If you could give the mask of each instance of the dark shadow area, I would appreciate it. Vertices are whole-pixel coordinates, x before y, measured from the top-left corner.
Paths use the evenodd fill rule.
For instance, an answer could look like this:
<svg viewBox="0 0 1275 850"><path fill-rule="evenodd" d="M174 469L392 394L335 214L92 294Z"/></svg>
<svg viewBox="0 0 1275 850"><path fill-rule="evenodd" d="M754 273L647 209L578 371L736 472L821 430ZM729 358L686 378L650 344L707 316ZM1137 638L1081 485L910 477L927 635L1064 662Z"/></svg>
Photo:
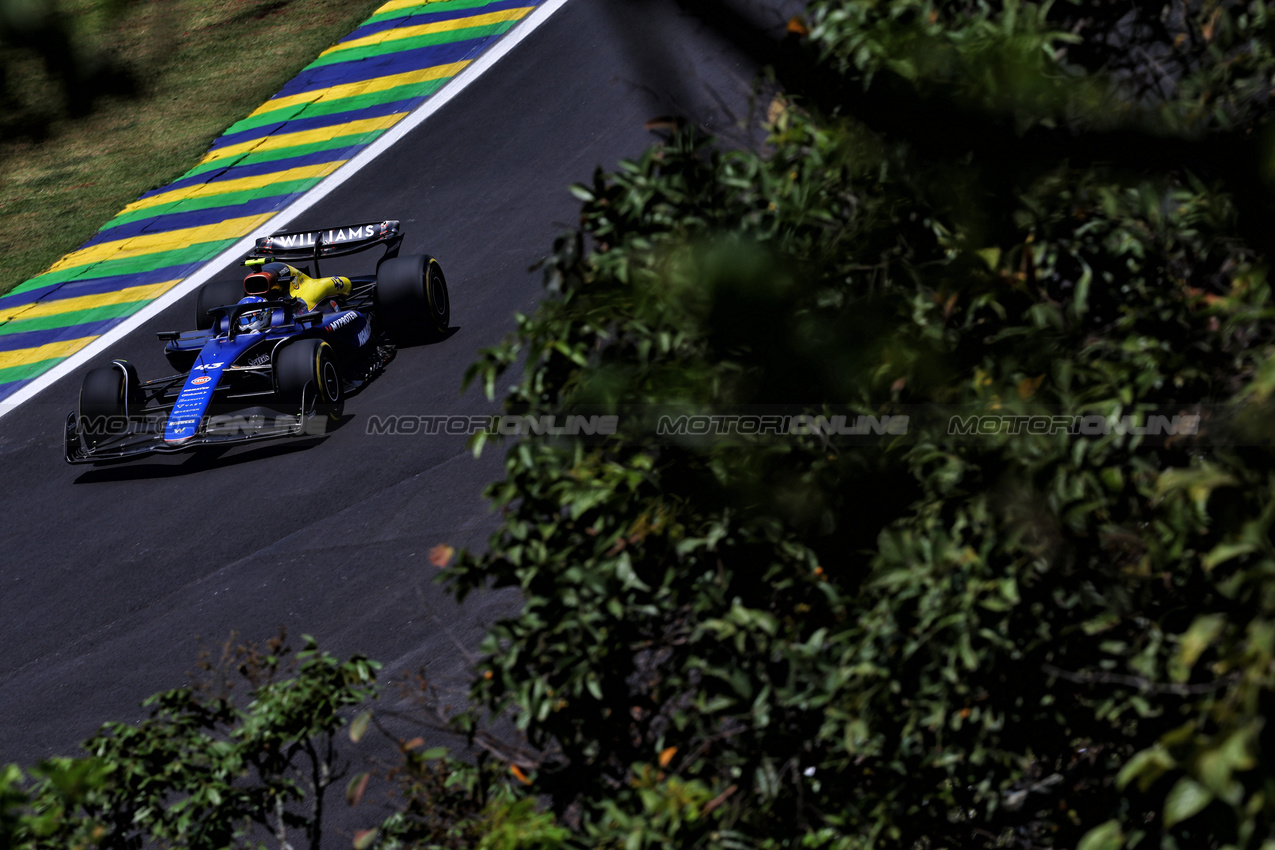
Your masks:
<svg viewBox="0 0 1275 850"><path fill-rule="evenodd" d="M330 420L327 424L326 429L326 433L332 433L337 431L356 418L354 414L342 412L341 416L335 420Z"/></svg>
<svg viewBox="0 0 1275 850"><path fill-rule="evenodd" d="M932 85L922 92L909 80L888 69L880 69L866 86L853 71L842 71L789 31L775 32L744 10L744 4L711 0L680 0L679 7L759 66L769 67L781 90L799 95L803 103L827 116L851 116L884 138L907 142L916 160L945 163L971 160L989 204L1001 212L1012 202L1015 175L1042 173L1064 160L1076 168L1101 166L1129 178L1152 173L1173 174L1189 171L1207 181L1219 181L1232 196L1238 211L1237 231L1252 244L1262 244L1275 225L1266 152L1273 136L1269 127L1244 122L1206 133L1171 133L1134 113L1116 127L1083 129L1063 121L1053 126L1039 124L1022 133L1013 110L972 102L951 85ZM1126 75L1112 57L1142 50L1131 29L1118 44L1091 50L1082 60L1120 81ZM1163 82L1164 71L1158 71L1154 82L1137 89L1145 97ZM1084 29L1081 13L1074 12L1066 19L1074 30ZM1144 36L1153 47L1157 31L1147 30ZM1083 7L1092 19L1097 4Z"/></svg>
<svg viewBox="0 0 1275 850"><path fill-rule="evenodd" d="M440 344L450 339L461 330L460 326L453 325L449 327L447 331L437 339L430 339L420 340L398 345L397 347L404 350L431 346Z"/></svg>

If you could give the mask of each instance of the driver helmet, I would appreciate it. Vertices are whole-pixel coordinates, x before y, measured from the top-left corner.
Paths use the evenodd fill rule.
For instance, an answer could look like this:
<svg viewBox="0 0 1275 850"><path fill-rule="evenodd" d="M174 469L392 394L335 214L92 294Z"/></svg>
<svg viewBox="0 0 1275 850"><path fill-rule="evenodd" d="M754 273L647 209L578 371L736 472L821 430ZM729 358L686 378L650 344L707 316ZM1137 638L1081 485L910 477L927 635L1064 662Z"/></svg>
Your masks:
<svg viewBox="0 0 1275 850"><path fill-rule="evenodd" d="M264 264L260 269L247 275L244 281L244 290L247 295L268 298L281 298L290 288L293 282L294 274L292 268L285 263L277 262Z"/></svg>
<svg viewBox="0 0 1275 850"><path fill-rule="evenodd" d="M274 308L266 307L267 308L240 313L238 320L238 332L261 332L270 326ZM260 302L264 304L267 299L257 296L251 296L240 301L240 304Z"/></svg>

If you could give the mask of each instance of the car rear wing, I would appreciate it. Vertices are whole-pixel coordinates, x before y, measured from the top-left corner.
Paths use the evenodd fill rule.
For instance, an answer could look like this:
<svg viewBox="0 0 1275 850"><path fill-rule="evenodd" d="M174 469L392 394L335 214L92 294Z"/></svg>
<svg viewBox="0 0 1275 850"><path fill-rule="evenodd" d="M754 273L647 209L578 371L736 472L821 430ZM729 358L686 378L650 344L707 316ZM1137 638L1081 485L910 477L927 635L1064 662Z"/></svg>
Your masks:
<svg viewBox="0 0 1275 850"><path fill-rule="evenodd" d="M253 249L248 256L248 260L269 259L284 261L314 260L316 276L320 274L318 267L320 259L357 253L382 244L387 248L380 261L396 257L403 238L399 220L356 224L330 229L276 233L270 236L258 238Z"/></svg>

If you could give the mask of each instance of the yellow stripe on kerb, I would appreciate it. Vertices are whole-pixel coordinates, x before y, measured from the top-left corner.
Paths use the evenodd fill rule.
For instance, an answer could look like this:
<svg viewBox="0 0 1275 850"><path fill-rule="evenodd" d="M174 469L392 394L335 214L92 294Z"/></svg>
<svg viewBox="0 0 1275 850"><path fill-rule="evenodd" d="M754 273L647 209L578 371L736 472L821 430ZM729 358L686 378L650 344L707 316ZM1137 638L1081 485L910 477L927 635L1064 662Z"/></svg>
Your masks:
<svg viewBox="0 0 1275 850"><path fill-rule="evenodd" d="M410 8L427 6L432 0L393 0L380 7L373 13L372 17L395 11L398 11Z"/></svg>
<svg viewBox="0 0 1275 850"><path fill-rule="evenodd" d="M188 247L192 245L235 238L247 234L273 216L273 212L253 216L230 219L219 223L158 233L140 235L121 240L103 243L78 250L65 256L49 269L50 273L111 259L120 259Z"/></svg>
<svg viewBox="0 0 1275 850"><path fill-rule="evenodd" d="M374 93L396 87L447 78L454 76L470 64L470 59L459 62L426 68L415 71L352 83L342 84L267 101L248 117L255 116L298 105Z"/></svg>
<svg viewBox="0 0 1275 850"><path fill-rule="evenodd" d="M265 152L325 141L339 137L362 135L392 127L409 113L403 112L380 117L366 119L305 131L275 135L251 140L211 151L201 160L200 165L250 152Z"/></svg>
<svg viewBox="0 0 1275 850"><path fill-rule="evenodd" d="M0 369L29 365L40 361L66 357L83 348L95 340L97 336L91 336L47 344L38 347L0 352Z"/></svg>
<svg viewBox="0 0 1275 850"><path fill-rule="evenodd" d="M407 27L394 28L361 38L339 44L324 51L320 56L327 56L341 51L425 35L491 25L513 20L519 20L532 11L534 7L525 7Z"/></svg>
<svg viewBox="0 0 1275 850"><path fill-rule="evenodd" d="M18 305L0 312L0 323L18 319L33 319L133 302L146 301L156 298L181 280L175 279L152 285L132 287L106 293L53 300L45 300L32 304Z"/></svg>
<svg viewBox="0 0 1275 850"><path fill-rule="evenodd" d="M123 208L122 215L162 204L261 188L286 181L326 177L347 161L338 160L333 162L284 170L256 176L199 184L148 197L134 202Z"/></svg>

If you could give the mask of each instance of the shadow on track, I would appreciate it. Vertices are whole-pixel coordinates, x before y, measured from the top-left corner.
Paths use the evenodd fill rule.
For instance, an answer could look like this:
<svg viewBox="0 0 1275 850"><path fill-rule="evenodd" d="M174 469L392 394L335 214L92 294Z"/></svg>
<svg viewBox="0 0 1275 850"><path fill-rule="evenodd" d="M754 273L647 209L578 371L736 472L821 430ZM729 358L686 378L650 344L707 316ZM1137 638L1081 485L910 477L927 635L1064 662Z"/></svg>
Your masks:
<svg viewBox="0 0 1275 850"><path fill-rule="evenodd" d="M247 449L227 457L222 457L236 447L195 449L181 464L165 464L141 462L127 459L95 467L75 479L74 484L89 484L127 480L145 480L171 478L194 474L215 468L232 466L306 450L325 442L327 434ZM350 415L329 426L329 432L338 428L354 417Z"/></svg>
<svg viewBox="0 0 1275 850"><path fill-rule="evenodd" d="M430 339L406 342L398 345L397 347L402 350L412 349L432 346L440 344L449 340L461 330L461 326L451 325L447 329L442 335L434 339Z"/></svg>

